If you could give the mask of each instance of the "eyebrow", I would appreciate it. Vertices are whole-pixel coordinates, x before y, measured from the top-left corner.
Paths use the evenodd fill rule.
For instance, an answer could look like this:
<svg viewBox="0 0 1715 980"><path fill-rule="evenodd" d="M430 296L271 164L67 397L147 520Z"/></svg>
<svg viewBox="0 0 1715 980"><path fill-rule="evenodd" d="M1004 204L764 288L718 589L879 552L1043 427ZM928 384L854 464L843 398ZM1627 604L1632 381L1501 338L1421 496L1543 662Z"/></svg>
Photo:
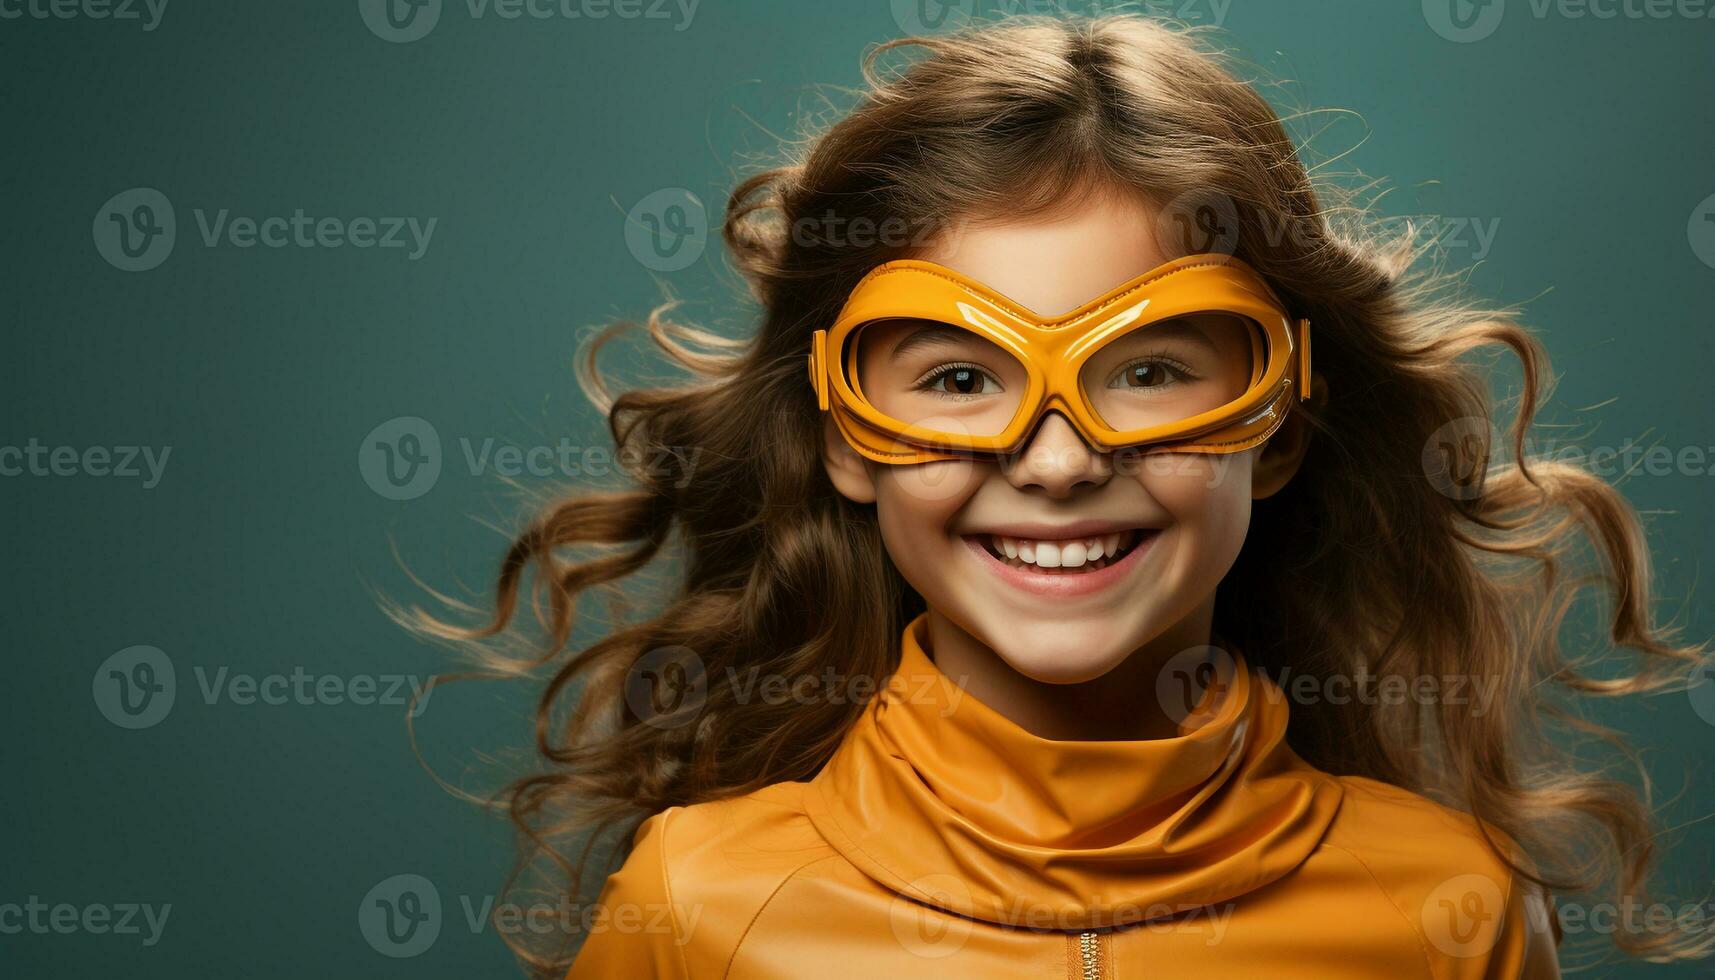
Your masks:
<svg viewBox="0 0 1715 980"><path fill-rule="evenodd" d="M1180 314L1139 328L1118 341L1120 342L1134 338L1146 338L1153 334L1164 333L1178 337L1193 343L1216 355L1223 353L1208 336L1204 330L1194 325L1191 318L1199 314Z"/></svg>
<svg viewBox="0 0 1715 980"><path fill-rule="evenodd" d="M961 335L968 334L969 331L931 321L918 321L923 324L896 343L890 353L891 357L900 357L921 347L930 347L951 342Z"/></svg>
<svg viewBox="0 0 1715 980"><path fill-rule="evenodd" d="M1181 314L1146 325L1117 340L1122 343L1133 338L1144 339L1151 335L1168 334L1191 342L1216 355L1223 353L1209 338L1205 331L1195 325L1191 319L1198 314ZM890 353L890 357L900 357L917 349L949 343L970 331L932 321L918 321L921 325L896 343Z"/></svg>

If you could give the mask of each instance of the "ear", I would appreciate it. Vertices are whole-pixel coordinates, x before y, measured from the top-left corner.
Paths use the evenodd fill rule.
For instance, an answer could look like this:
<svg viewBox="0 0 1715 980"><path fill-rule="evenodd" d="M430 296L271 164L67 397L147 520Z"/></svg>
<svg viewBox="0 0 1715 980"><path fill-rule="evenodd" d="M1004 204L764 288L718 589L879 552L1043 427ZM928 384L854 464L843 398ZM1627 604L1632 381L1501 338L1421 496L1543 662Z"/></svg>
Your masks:
<svg viewBox="0 0 1715 980"><path fill-rule="evenodd" d="M853 450L840 433L831 413L826 413L823 420L822 457L827 474L838 492L855 503L864 504L874 503L877 495L870 461Z"/></svg>
<svg viewBox="0 0 1715 980"><path fill-rule="evenodd" d="M1261 448L1252 470L1252 498L1258 500L1273 496L1286 486L1299 470L1308 447L1313 427L1305 411L1291 411L1280 427ZM1326 399L1326 389L1321 377L1313 377L1311 405L1321 405Z"/></svg>

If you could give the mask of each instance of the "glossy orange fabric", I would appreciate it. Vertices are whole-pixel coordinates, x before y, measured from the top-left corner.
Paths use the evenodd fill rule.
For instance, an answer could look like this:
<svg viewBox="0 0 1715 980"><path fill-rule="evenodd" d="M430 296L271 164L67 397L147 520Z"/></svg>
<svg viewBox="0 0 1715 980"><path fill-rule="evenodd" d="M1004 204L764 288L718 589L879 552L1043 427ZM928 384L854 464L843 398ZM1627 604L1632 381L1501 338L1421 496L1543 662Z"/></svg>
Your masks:
<svg viewBox="0 0 1715 980"><path fill-rule="evenodd" d="M571 977L887 978L970 977L1557 977L1544 907L1487 847L1472 819L1389 785L1321 773L1301 761L1283 740L1290 708L1277 686L1242 665L1197 726L1160 740L1066 742L1035 737L956 687L923 650L923 618L904 631L899 669L814 781L773 785L738 799L671 809L646 821L624 866L609 879Z"/></svg>

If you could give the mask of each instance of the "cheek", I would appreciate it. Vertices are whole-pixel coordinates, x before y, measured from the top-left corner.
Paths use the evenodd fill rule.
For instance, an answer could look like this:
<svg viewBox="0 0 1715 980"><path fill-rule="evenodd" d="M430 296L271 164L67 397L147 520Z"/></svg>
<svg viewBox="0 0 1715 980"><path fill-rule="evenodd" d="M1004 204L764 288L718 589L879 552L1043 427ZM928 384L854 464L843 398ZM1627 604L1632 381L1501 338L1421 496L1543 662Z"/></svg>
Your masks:
<svg viewBox="0 0 1715 980"><path fill-rule="evenodd" d="M1173 531L1180 543L1177 562L1188 571L1195 569L1199 578L1221 578L1235 561L1248 531L1252 502L1250 490L1255 450L1227 455L1185 454L1152 457L1157 461L1143 467L1138 479L1150 496L1171 514Z"/></svg>
<svg viewBox="0 0 1715 980"><path fill-rule="evenodd" d="M922 579L934 576L936 569L946 567L944 550L951 541L946 529L985 479L984 465L964 459L931 463L897 466L878 466L875 473L877 517L885 545L896 567L919 591L932 591Z"/></svg>

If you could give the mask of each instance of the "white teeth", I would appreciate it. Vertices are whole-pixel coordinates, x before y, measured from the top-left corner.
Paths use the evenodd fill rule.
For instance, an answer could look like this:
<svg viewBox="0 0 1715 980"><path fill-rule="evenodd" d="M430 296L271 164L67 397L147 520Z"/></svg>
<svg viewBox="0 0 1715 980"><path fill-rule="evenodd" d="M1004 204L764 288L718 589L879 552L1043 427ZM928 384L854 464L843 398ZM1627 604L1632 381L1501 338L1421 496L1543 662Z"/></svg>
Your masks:
<svg viewBox="0 0 1715 980"><path fill-rule="evenodd" d="M991 550L1009 560L1016 560L1042 568L1078 568L1096 563L1105 557L1112 559L1118 551L1122 541L1129 540L1131 532L1119 532L1082 539L1066 540L1041 540L1017 538L997 534L988 536Z"/></svg>

